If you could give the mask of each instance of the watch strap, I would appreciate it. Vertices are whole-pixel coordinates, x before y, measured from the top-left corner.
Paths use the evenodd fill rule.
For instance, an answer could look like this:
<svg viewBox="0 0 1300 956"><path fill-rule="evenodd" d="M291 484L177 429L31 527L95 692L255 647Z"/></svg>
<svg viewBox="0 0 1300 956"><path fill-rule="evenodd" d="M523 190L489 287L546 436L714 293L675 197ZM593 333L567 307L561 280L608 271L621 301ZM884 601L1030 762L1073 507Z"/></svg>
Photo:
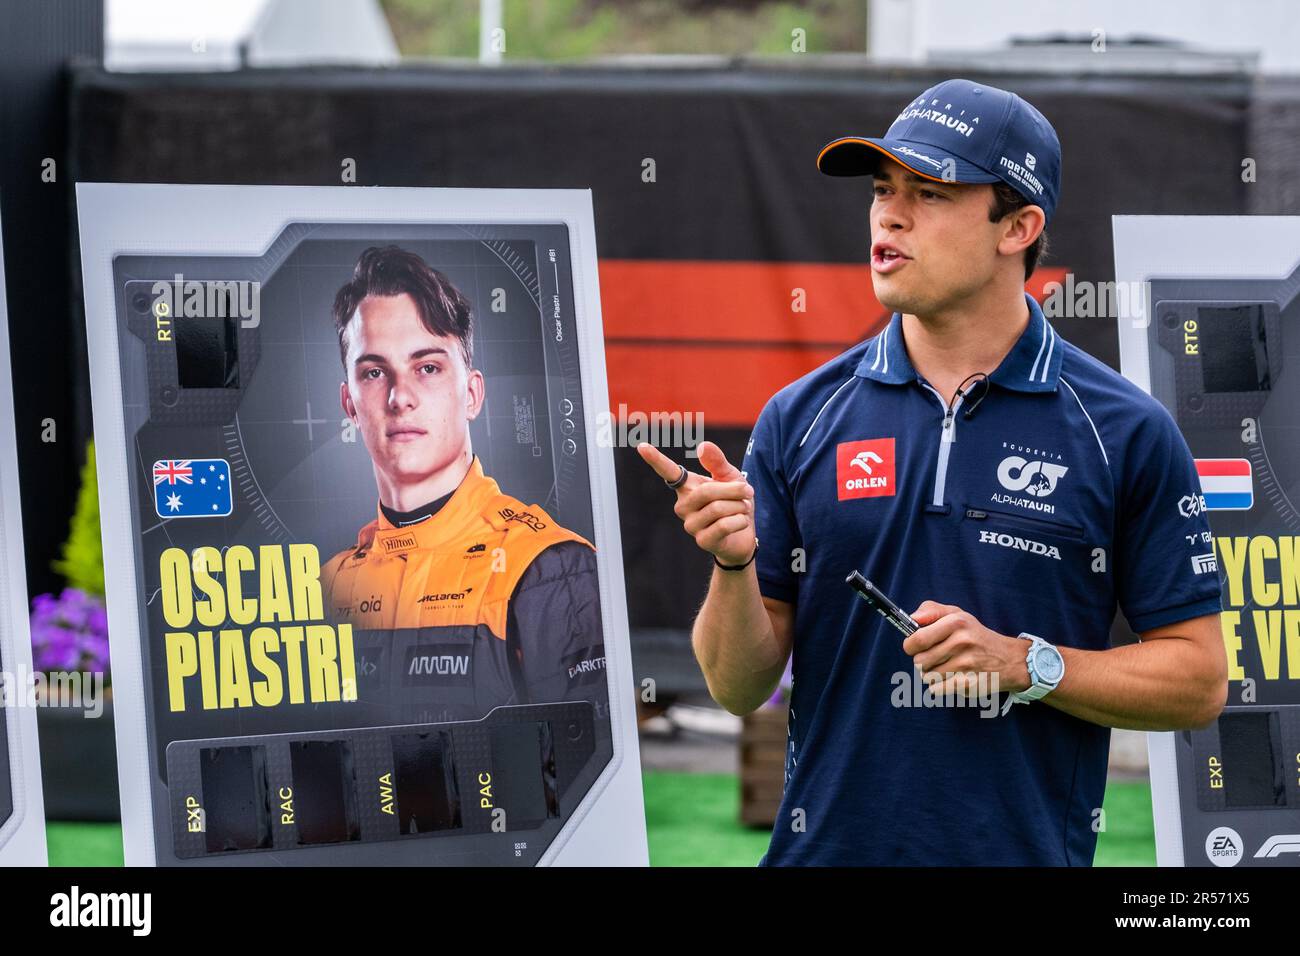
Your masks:
<svg viewBox="0 0 1300 956"><path fill-rule="evenodd" d="M1051 647L1050 643L1035 635L1021 631L1019 637L1030 640L1031 643L1026 655L1026 663L1032 683L1025 691L1013 692L1009 695L1016 701L1025 703L1040 700L1059 686L1060 679L1052 683L1042 681L1031 663L1035 654L1041 645ZM1054 649L1059 657L1059 650Z"/></svg>

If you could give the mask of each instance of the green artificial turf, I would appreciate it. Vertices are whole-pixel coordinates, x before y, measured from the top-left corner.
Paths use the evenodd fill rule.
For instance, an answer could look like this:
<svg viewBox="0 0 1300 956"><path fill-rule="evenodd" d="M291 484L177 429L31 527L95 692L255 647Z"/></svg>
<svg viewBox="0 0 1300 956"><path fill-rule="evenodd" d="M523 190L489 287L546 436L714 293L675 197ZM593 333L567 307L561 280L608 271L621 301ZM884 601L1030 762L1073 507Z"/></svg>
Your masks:
<svg viewBox="0 0 1300 956"><path fill-rule="evenodd" d="M742 826L738 821L738 782L735 776L723 774L690 774L646 771L643 776L651 866L755 866L767 848L770 831ZM1149 784L1144 780L1109 782L1104 800L1104 829L1100 831L1094 866L1155 866L1154 837Z"/></svg>
<svg viewBox="0 0 1300 956"><path fill-rule="evenodd" d="M46 828L49 865L54 866L84 866L91 867L123 865L123 852L120 823L48 822Z"/></svg>
<svg viewBox="0 0 1300 956"><path fill-rule="evenodd" d="M739 784L736 775L646 771L642 775L651 866L755 866L766 851L771 831L747 827L738 822Z"/></svg>
<svg viewBox="0 0 1300 956"><path fill-rule="evenodd" d="M1155 843L1150 784L1147 779L1123 781L1108 781L1103 803L1105 828L1099 833L1094 866L1145 866L1152 867L1156 865Z"/></svg>
<svg viewBox="0 0 1300 956"><path fill-rule="evenodd" d="M768 847L768 831L742 826L738 821L738 781L734 775L646 771L644 775L645 812L652 866L755 866ZM1100 831L1095 862L1098 866L1154 866L1155 856L1149 784L1141 781L1109 781L1104 802L1104 830ZM109 823L50 822L46 827L51 866L121 866L123 861L120 825Z"/></svg>

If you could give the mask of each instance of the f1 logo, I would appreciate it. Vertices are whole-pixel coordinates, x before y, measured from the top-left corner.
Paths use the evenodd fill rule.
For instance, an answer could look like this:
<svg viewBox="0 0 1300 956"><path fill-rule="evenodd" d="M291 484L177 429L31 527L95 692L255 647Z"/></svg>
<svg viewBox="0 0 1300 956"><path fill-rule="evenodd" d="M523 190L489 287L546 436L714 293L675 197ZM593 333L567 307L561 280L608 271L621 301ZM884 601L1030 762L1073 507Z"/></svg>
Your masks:
<svg viewBox="0 0 1300 956"><path fill-rule="evenodd" d="M837 445L836 462L838 500L842 501L852 499L895 495L895 438L890 437L841 443Z"/></svg>

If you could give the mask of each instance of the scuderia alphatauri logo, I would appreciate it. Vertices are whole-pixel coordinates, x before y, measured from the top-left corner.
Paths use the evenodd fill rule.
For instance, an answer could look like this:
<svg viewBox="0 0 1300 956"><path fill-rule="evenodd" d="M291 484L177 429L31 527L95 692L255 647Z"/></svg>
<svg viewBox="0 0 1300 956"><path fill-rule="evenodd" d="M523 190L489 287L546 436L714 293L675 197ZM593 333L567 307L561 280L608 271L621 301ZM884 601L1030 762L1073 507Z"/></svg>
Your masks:
<svg viewBox="0 0 1300 956"><path fill-rule="evenodd" d="M1055 491L1060 481L1070 469L1059 462L1061 455L1003 442L1003 448L1016 452L1003 458L997 468L997 477L1000 485L1012 494L995 493L990 497L993 502L1051 514L1055 512L1055 505L1043 500Z"/></svg>

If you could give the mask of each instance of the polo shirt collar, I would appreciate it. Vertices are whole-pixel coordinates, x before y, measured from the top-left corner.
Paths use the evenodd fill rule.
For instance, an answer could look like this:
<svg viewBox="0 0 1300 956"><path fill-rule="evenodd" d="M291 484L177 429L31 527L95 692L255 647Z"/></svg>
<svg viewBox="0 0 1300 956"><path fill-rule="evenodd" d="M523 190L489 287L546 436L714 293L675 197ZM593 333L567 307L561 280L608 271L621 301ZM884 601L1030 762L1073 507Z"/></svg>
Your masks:
<svg viewBox="0 0 1300 956"><path fill-rule="evenodd" d="M1049 392L1056 391L1063 351L1059 337L1032 296L1026 293L1025 298L1030 314L1026 329L1000 364L989 376L990 380L1008 389L1026 392ZM908 357L903 334L901 313L894 313L888 325L868 346L855 371L857 375L888 384L902 384L919 379Z"/></svg>

